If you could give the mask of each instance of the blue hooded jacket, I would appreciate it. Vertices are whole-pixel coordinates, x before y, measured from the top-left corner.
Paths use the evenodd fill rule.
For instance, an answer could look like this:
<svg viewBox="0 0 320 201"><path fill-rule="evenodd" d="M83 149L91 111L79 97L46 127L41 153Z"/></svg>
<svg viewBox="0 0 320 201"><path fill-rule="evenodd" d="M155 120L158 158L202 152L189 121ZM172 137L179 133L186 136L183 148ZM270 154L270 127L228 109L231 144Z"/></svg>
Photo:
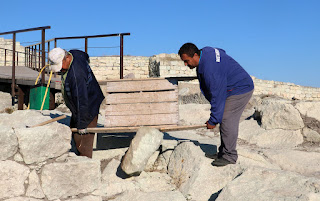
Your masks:
<svg viewBox="0 0 320 201"><path fill-rule="evenodd" d="M88 54L82 51L78 50L70 50L69 52L73 55L73 60L69 69L65 81L64 88L66 97L67 96L68 106L72 113L72 117L78 129L83 129L87 127L99 112L100 105L104 98L104 96L98 83L89 65L89 58Z"/></svg>
<svg viewBox="0 0 320 201"><path fill-rule="evenodd" d="M214 125L222 122L225 104L227 97L234 95L238 95L246 93L254 89L254 85L252 79L248 73L231 57L227 55L225 51L221 49L209 47L204 47L201 51L200 57L199 64L197 68L197 76L200 84L200 88L202 92L211 105L211 113L210 118L208 122L212 125ZM220 62L217 57L215 49L217 50L218 54L220 54Z"/></svg>

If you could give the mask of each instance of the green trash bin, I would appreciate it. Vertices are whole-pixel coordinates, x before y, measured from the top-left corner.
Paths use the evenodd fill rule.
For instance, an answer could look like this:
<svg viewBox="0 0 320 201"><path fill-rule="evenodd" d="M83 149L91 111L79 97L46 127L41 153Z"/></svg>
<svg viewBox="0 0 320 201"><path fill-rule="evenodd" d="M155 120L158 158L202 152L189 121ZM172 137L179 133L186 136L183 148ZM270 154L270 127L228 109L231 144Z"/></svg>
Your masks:
<svg viewBox="0 0 320 201"><path fill-rule="evenodd" d="M29 100L30 105L30 109L40 110L42 105L42 102L44 98L46 89L46 86L42 84L37 84L39 85L36 85L30 89ZM48 90L43 108L43 110L48 110L49 108L50 91L50 87L49 86Z"/></svg>

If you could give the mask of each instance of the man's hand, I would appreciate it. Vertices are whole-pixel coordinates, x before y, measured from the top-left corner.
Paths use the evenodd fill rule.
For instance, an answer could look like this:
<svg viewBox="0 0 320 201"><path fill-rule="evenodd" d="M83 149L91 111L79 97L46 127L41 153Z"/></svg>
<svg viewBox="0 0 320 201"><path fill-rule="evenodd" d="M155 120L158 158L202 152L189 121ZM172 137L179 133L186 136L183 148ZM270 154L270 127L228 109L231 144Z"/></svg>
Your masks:
<svg viewBox="0 0 320 201"><path fill-rule="evenodd" d="M87 129L86 128L84 129L79 129L77 130L79 134L86 134L87 133Z"/></svg>
<svg viewBox="0 0 320 201"><path fill-rule="evenodd" d="M217 126L215 125L213 125L209 124L208 120L206 123L207 127L207 129L213 129Z"/></svg>

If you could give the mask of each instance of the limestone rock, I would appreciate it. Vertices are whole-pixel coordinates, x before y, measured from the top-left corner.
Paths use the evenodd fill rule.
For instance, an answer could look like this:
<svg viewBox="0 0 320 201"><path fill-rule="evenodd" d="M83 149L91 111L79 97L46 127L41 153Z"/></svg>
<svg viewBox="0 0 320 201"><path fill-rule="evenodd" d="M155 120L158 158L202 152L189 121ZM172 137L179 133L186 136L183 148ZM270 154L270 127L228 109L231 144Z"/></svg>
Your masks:
<svg viewBox="0 0 320 201"><path fill-rule="evenodd" d="M255 168L250 168L227 185L218 196L217 201L251 200L275 200L314 200L310 198L319 198L320 186L320 182L318 179L306 177L294 173L278 170L273 170L261 168L253 167Z"/></svg>
<svg viewBox="0 0 320 201"><path fill-rule="evenodd" d="M128 191L130 192L126 192L123 194L112 200L115 201L129 201L127 200L134 201L148 201L152 200L171 201L186 201L185 197L178 191L172 191L154 192L150 192L144 193L146 192L132 191L134 192Z"/></svg>
<svg viewBox="0 0 320 201"><path fill-rule="evenodd" d="M48 116L44 116L39 112L41 111L33 110L16 110L18 111L14 111L12 114L8 114L4 113L5 114L0 114L0 120L1 118L0 125L5 125L9 127L18 128L25 128L28 126L32 126L43 122L52 119Z"/></svg>
<svg viewBox="0 0 320 201"><path fill-rule="evenodd" d="M27 189L26 196L30 197L39 198L43 198L45 197L41 187L40 181L35 169L30 173L29 178L29 185Z"/></svg>
<svg viewBox="0 0 320 201"><path fill-rule="evenodd" d="M123 179L119 176L117 175L119 171L118 170L120 166L120 161L115 159L112 159L107 165L102 172L101 178L102 180L102 184L99 189L98 189L92 193L96 195L112 197L118 194L122 193L126 191L134 191L139 189L139 187L135 185L134 181L133 180L134 178Z"/></svg>
<svg viewBox="0 0 320 201"><path fill-rule="evenodd" d="M7 93L0 91L0 113L4 112L5 108L11 107L12 105L12 101L10 93Z"/></svg>
<svg viewBox="0 0 320 201"><path fill-rule="evenodd" d="M265 132L266 132L266 130L260 127L257 121L250 119L251 120L246 120L240 123L239 126L239 134L238 138L244 140L248 142L255 136L259 135Z"/></svg>
<svg viewBox="0 0 320 201"><path fill-rule="evenodd" d="M0 133L0 160L5 160L10 157L14 155L17 151L18 147L18 142L17 137L12 128L5 126L1 126Z"/></svg>
<svg viewBox="0 0 320 201"><path fill-rule="evenodd" d="M262 152L264 153L264 155L270 159L268 160L272 161L272 163L276 164L284 170L292 171L295 172L308 176L317 176L320 180L320 154L317 152L309 152L293 150L266 150Z"/></svg>
<svg viewBox="0 0 320 201"><path fill-rule="evenodd" d="M135 178L134 179L135 185L138 186L140 191L145 192L152 192L159 191L157 192L164 191L172 191L176 190L176 186L173 184L171 184L171 179L169 175L165 173L155 172L142 172L140 176Z"/></svg>
<svg viewBox="0 0 320 201"><path fill-rule="evenodd" d="M259 150L260 149L255 149L248 147L240 146L242 147L238 147L237 152L238 150L238 158L237 163L244 169L255 166L271 169L280 169L280 167L275 164L274 164L264 155L263 151Z"/></svg>
<svg viewBox="0 0 320 201"><path fill-rule="evenodd" d="M161 147L161 153L158 157L155 163L155 167L154 168L158 171L166 172L167 170L168 165L170 160L170 157L174 149L177 145L178 142L175 140L163 140Z"/></svg>
<svg viewBox="0 0 320 201"><path fill-rule="evenodd" d="M66 198L70 196L75 196L80 194L91 193L100 186L101 176L100 165L100 161L87 158L88 157L71 157L68 162L62 163L52 163L44 166L42 170L41 178L43 191L47 198L50 200L62 198Z"/></svg>
<svg viewBox="0 0 320 201"><path fill-rule="evenodd" d="M29 174L29 168L16 162L7 160L9 161L0 161L0 191L0 199L5 198L15 197L23 195L25 193L25 189L24 185L27 178Z"/></svg>
<svg viewBox="0 0 320 201"><path fill-rule="evenodd" d="M303 137L300 130L293 131L291 130L274 129L272 130L267 130L267 131L256 136L253 136L249 142L249 143L254 144L255 144L260 147L269 148L276 148L280 149L287 148L291 148L295 147L300 144L303 143Z"/></svg>
<svg viewBox="0 0 320 201"><path fill-rule="evenodd" d="M242 122L241 122L239 126L239 139L242 139L246 141L251 144L254 144L260 147L269 148L291 148L303 143L303 135L302 135L300 130L286 130L278 129L266 130L260 127L256 121L254 120L246 120Z"/></svg>
<svg viewBox="0 0 320 201"><path fill-rule="evenodd" d="M298 110L294 108L291 104L286 104L279 102L266 102L268 103L263 103L257 107L256 108L256 119L257 117L261 119L261 127L267 129L280 129L295 130L300 129L304 127L304 124L302 119Z"/></svg>
<svg viewBox="0 0 320 201"><path fill-rule="evenodd" d="M304 138L305 136L306 141L313 142L320 142L320 134L317 132L311 129L305 127L305 129L304 127L302 131Z"/></svg>
<svg viewBox="0 0 320 201"><path fill-rule="evenodd" d="M236 165L228 165L224 167L215 167L211 165L212 160L205 157L204 154L200 148L191 142L185 142L178 145L173 152L170 158L168 169L168 173L173 179L173 181L179 189L182 194L190 200L208 200L241 172L240 166Z"/></svg>
<svg viewBox="0 0 320 201"><path fill-rule="evenodd" d="M298 109L301 114L306 116L314 118L318 121L320 121L320 104L319 100L318 102L313 101L315 102L300 102L295 105L295 108Z"/></svg>
<svg viewBox="0 0 320 201"><path fill-rule="evenodd" d="M209 104L181 104L183 105L179 105L179 116L181 124L186 125L195 125L204 124L209 119L210 115L210 111L211 105Z"/></svg>
<svg viewBox="0 0 320 201"><path fill-rule="evenodd" d="M13 198L6 199L3 201L41 201L44 199L38 199L27 197L15 197Z"/></svg>
<svg viewBox="0 0 320 201"><path fill-rule="evenodd" d="M162 133L158 130L154 128L148 127L143 127L138 130L138 131L133 139L127 152L125 155L121 165L122 170L128 174L129 175L139 173L143 171L144 170L149 159L159 147L162 141L163 137L163 133Z"/></svg>
<svg viewBox="0 0 320 201"><path fill-rule="evenodd" d="M102 201L102 198L99 196L94 196L90 195L92 196L85 196L81 198L70 199L64 200L67 201Z"/></svg>
<svg viewBox="0 0 320 201"><path fill-rule="evenodd" d="M71 136L71 132L70 128L64 125L60 124L54 121L53 123L38 127L30 128L19 128L14 130L18 138L19 144L19 148L25 162L25 163L29 164L41 162L51 158L57 157L69 151L70 147Z"/></svg>

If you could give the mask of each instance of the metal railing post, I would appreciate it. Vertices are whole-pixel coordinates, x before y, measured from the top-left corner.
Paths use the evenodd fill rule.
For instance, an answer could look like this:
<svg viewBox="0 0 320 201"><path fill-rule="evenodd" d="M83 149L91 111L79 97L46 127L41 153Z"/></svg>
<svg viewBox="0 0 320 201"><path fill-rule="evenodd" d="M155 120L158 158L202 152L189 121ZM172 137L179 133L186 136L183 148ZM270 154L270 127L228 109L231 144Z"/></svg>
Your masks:
<svg viewBox="0 0 320 201"><path fill-rule="evenodd" d="M11 87L12 99L12 105L16 104L15 103L15 57L16 41L16 33L13 33L13 46L12 50L13 48L12 59L13 57L12 62L12 83Z"/></svg>
<svg viewBox="0 0 320 201"><path fill-rule="evenodd" d="M5 60L4 66L6 66L6 55L7 49L5 49L5 58L4 62Z"/></svg>
<svg viewBox="0 0 320 201"><path fill-rule="evenodd" d="M45 65L45 29L42 29L42 54L41 52L42 56L42 64L40 68L40 69L44 67ZM45 71L42 71L42 84L46 83L45 82ZM39 49L39 55L40 53L40 47Z"/></svg>
<svg viewBox="0 0 320 201"><path fill-rule="evenodd" d="M123 36L124 35L120 34L120 79L123 79Z"/></svg>
<svg viewBox="0 0 320 201"><path fill-rule="evenodd" d="M85 38L85 51L87 54L88 50L88 38Z"/></svg>

